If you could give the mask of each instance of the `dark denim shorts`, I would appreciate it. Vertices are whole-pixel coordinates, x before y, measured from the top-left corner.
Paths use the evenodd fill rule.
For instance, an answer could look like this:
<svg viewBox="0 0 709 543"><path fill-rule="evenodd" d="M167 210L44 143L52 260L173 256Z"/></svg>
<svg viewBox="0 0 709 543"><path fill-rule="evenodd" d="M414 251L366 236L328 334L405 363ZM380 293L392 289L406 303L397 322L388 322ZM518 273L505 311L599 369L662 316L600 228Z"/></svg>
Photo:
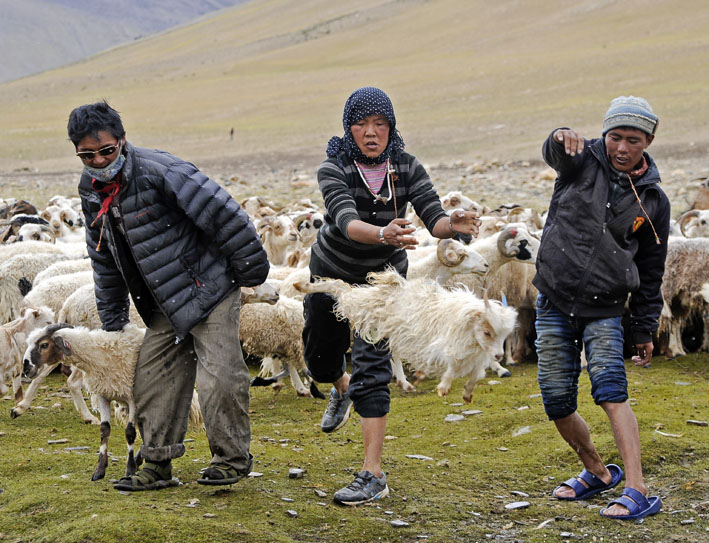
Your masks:
<svg viewBox="0 0 709 543"><path fill-rule="evenodd" d="M604 402L621 403L628 399L627 382L623 354L623 331L620 317L602 318L587 318L571 317L561 312L540 292L536 307L536 326L537 338L535 343L538 357L538 381L546 414L550 420L561 419L575 412L577 408L578 380L581 370L581 350L584 346L588 364L587 368L591 382L591 393L596 405Z"/></svg>

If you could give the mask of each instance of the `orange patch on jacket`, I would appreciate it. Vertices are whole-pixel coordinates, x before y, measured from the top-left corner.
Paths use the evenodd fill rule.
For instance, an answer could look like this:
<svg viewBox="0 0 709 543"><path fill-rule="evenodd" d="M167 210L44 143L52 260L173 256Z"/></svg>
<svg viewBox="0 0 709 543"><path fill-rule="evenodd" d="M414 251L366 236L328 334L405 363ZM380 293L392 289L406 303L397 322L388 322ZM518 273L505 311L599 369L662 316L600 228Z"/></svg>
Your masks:
<svg viewBox="0 0 709 543"><path fill-rule="evenodd" d="M636 217L633 223L632 231L635 232L643 225L645 221L644 217L640 216Z"/></svg>

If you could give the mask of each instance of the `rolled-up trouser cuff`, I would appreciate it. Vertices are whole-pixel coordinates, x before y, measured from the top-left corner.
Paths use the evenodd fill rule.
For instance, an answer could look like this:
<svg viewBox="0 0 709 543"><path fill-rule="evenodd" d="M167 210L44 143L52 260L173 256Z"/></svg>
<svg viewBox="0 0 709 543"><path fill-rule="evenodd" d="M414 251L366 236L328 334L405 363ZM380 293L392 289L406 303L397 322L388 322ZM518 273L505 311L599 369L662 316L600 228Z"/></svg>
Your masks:
<svg viewBox="0 0 709 543"><path fill-rule="evenodd" d="M155 462L161 462L171 460L183 456L185 453L185 447L184 443L170 445L159 447L149 447L144 444L140 446L140 454L145 460Z"/></svg>
<svg viewBox="0 0 709 543"><path fill-rule="evenodd" d="M385 416L390 410L390 398L389 389L384 390L378 390L367 393L365 395L352 398L355 411L363 418L379 418Z"/></svg>

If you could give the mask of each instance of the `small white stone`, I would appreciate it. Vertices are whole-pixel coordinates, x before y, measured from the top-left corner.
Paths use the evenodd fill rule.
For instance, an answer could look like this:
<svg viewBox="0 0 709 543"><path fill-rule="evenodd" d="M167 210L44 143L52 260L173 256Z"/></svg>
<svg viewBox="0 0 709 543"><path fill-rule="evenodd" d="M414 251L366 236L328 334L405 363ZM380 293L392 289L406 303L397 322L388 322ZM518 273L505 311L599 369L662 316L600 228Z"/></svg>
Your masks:
<svg viewBox="0 0 709 543"><path fill-rule="evenodd" d="M505 505L505 509L512 510L521 509L529 507L531 505L530 502L524 501L520 501L516 502L513 502Z"/></svg>

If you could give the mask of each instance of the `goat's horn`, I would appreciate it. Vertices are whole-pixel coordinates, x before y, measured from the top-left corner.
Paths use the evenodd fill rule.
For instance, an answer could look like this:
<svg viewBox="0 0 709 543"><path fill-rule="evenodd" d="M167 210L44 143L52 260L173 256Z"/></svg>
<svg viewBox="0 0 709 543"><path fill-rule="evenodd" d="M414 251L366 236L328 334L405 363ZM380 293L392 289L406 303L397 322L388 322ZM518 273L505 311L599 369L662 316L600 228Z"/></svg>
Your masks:
<svg viewBox="0 0 709 543"><path fill-rule="evenodd" d="M521 207L514 207L507 214L508 218L523 214L525 212L525 208ZM512 222L516 222L514 221L509 221Z"/></svg>
<svg viewBox="0 0 709 543"><path fill-rule="evenodd" d="M506 228L500 232L497 243L498 249L503 255L510 257L514 257L517 253L512 253L506 249L506 241L515 237L518 232L516 228Z"/></svg>
<svg viewBox="0 0 709 543"><path fill-rule="evenodd" d="M692 218L699 216L699 210L692 210L685 213L679 218L677 222L679 223L680 229L683 235L683 236L687 237L685 230L686 223Z"/></svg>
<svg viewBox="0 0 709 543"><path fill-rule="evenodd" d="M293 219L293 221L296 227L296 229L299 229L300 224L305 220L306 220L312 216L312 212L306 212L300 214Z"/></svg>
<svg viewBox="0 0 709 543"><path fill-rule="evenodd" d="M437 248L437 257L439 262L443 265L447 267L454 267L458 265L462 262L465 257L464 253L454 260L447 259L446 252L447 248L455 241L451 239L444 239L439 241Z"/></svg>

